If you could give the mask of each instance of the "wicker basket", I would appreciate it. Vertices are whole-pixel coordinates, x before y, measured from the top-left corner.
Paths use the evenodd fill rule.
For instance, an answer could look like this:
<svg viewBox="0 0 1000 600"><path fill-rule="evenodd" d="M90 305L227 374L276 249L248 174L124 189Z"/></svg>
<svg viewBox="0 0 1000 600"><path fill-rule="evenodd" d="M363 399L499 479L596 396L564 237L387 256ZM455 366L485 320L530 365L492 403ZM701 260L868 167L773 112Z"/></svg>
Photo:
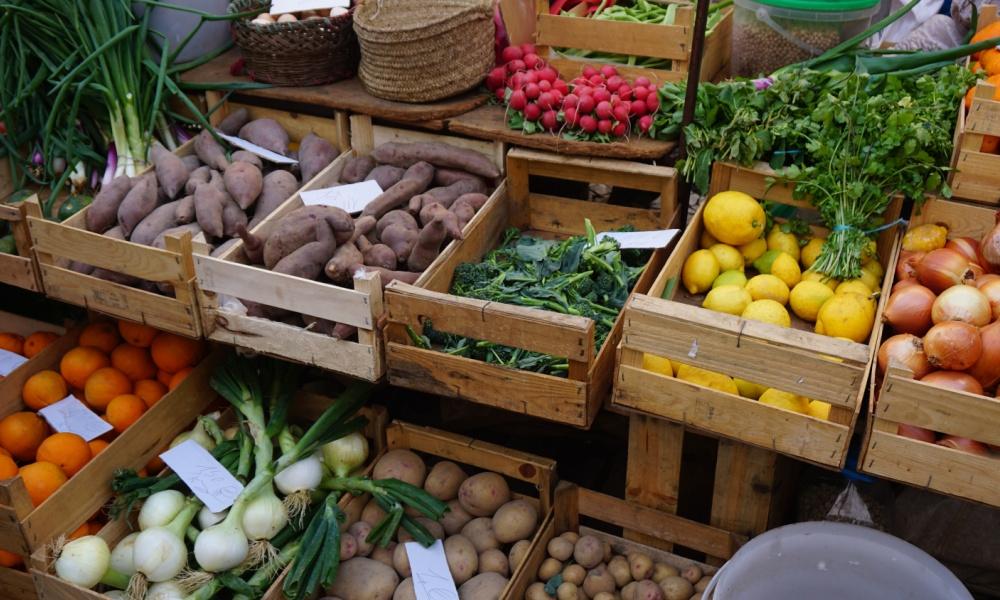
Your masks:
<svg viewBox="0 0 1000 600"><path fill-rule="evenodd" d="M356 10L354 26L361 48L360 79L368 92L379 98L408 102L427 102L449 97L476 87L494 65L494 27L491 0L366 0Z"/></svg>
<svg viewBox="0 0 1000 600"><path fill-rule="evenodd" d="M352 77L356 73L359 57L357 40L352 27L352 17L356 8L352 7L348 13L338 17L259 25L252 24L249 19L239 19L232 24L235 42L245 58L247 71L253 79L281 86L308 86L324 84ZM233 0L229 6L229 13L253 11L271 6L269 0Z"/></svg>

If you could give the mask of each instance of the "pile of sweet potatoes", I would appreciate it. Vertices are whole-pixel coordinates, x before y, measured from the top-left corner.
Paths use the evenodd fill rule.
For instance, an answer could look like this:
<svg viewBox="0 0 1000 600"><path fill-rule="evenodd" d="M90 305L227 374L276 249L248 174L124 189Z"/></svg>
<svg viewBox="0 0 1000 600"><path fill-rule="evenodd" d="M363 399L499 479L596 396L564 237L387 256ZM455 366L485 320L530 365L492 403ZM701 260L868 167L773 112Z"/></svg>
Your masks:
<svg viewBox="0 0 1000 600"><path fill-rule="evenodd" d="M212 256L220 255L239 239L239 232L251 229L296 192L301 182L307 182L337 157L337 148L313 133L301 140L297 153L299 162L291 171L280 168L247 151L228 149L206 129L193 140L194 153L180 158L156 142L149 153L153 169L135 177L120 176L102 188L85 214L85 225L90 232L164 249L166 236L190 232L195 239L212 245ZM221 132L238 137L282 155L291 156L289 135L277 121L265 118L250 120L246 108L232 111L217 127ZM168 292L170 288L123 274L74 262L74 270L119 283Z"/></svg>
<svg viewBox="0 0 1000 600"><path fill-rule="evenodd" d="M266 238L243 232L244 250L250 262L280 273L351 287L355 274L362 269L379 271L383 286L396 279L412 284L443 250L450 239L463 239L463 229L486 202L500 172L490 159L482 154L441 143L390 143L379 146L370 155L353 157L341 170L340 184L356 183L365 180L376 180L383 191L355 218L340 208L321 205L309 205L291 211L274 224ZM306 327L345 340L357 333L353 327L301 315ZM293 322L301 317L279 309L244 300L249 315Z"/></svg>

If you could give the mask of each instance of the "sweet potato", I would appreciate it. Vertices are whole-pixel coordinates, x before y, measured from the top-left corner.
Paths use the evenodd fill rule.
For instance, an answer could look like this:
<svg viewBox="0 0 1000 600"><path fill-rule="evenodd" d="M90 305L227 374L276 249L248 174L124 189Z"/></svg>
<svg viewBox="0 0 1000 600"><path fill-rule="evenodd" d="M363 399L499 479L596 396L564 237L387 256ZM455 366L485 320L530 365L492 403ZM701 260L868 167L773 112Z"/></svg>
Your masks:
<svg viewBox="0 0 1000 600"><path fill-rule="evenodd" d="M349 283L351 279L351 272L350 267L354 264L364 262L363 255L356 245L352 243L348 243L337 247L335 251L325 267L326 276L333 282L341 285L345 285Z"/></svg>
<svg viewBox="0 0 1000 600"><path fill-rule="evenodd" d="M318 219L315 224L314 233L316 240L305 244L283 258L271 269L276 272L312 280L318 279L323 270L324 265L328 262L337 248L333 230L326 219Z"/></svg>
<svg viewBox="0 0 1000 600"><path fill-rule="evenodd" d="M228 193L225 186L224 179L223 175L219 171L211 170L210 173L210 178L208 183L214 187L219 191L223 193Z"/></svg>
<svg viewBox="0 0 1000 600"><path fill-rule="evenodd" d="M225 205L226 195L210 183L198 184L194 194L194 200L197 222L206 235L212 238L217 238L222 236L224 232L223 219L223 212Z"/></svg>
<svg viewBox="0 0 1000 600"><path fill-rule="evenodd" d="M86 226L89 231L97 233L103 233L117 224L119 207L133 185L129 176L122 175L113 179L108 185L103 186L90 205L86 210L85 219Z"/></svg>
<svg viewBox="0 0 1000 600"><path fill-rule="evenodd" d="M369 215L370 216L359 217L358 219L354 219L354 229L353 240L358 240L373 231L377 223L376 219Z"/></svg>
<svg viewBox="0 0 1000 600"><path fill-rule="evenodd" d="M263 255L264 241L258 236L250 232L245 225L237 225L237 235L244 243L243 249L249 261L253 264L263 264Z"/></svg>
<svg viewBox="0 0 1000 600"><path fill-rule="evenodd" d="M464 194L457 199L456 202L461 201L469 203L477 212L485 205L489 197L482 193L467 193L469 194Z"/></svg>
<svg viewBox="0 0 1000 600"><path fill-rule="evenodd" d="M194 149L197 156L203 163L211 168L224 171L229 164L223 148L209 130L203 130L194 138Z"/></svg>
<svg viewBox="0 0 1000 600"><path fill-rule="evenodd" d="M405 173L405 169L389 165L378 165L363 179L368 180L375 180L382 190L386 190L400 181Z"/></svg>
<svg viewBox="0 0 1000 600"><path fill-rule="evenodd" d="M143 177L134 184L119 206L117 211L118 221L125 235L130 236L133 229L140 221L156 208L157 202L157 187L154 179Z"/></svg>
<svg viewBox="0 0 1000 600"><path fill-rule="evenodd" d="M246 211L257 199L262 191L263 177L260 169L250 163L241 161L233 161L224 173L223 180L227 191L241 209Z"/></svg>
<svg viewBox="0 0 1000 600"><path fill-rule="evenodd" d="M195 220L195 214L194 199L193 195L188 195L177 201L174 218L179 225L191 223Z"/></svg>
<svg viewBox="0 0 1000 600"><path fill-rule="evenodd" d="M77 261L71 261L68 268L72 271L86 275L91 274L95 269L94 265L90 265Z"/></svg>
<svg viewBox="0 0 1000 600"><path fill-rule="evenodd" d="M340 182L346 184L356 183L365 180L376 167L376 162L369 156L365 155L354 157L347 161L342 170L339 179Z"/></svg>
<svg viewBox="0 0 1000 600"><path fill-rule="evenodd" d="M438 203L432 203L424 206L420 213L420 222L425 226L431 223L434 219L439 217L443 222L447 232L452 238L459 239L465 239L459 224L458 215L450 211Z"/></svg>
<svg viewBox="0 0 1000 600"><path fill-rule="evenodd" d="M370 244L365 237L360 237L357 244L362 253L363 259L363 263L367 266L376 266L391 270L397 269L397 258L393 250L385 244Z"/></svg>
<svg viewBox="0 0 1000 600"><path fill-rule="evenodd" d="M438 186L449 186L463 179L472 179L479 180L485 188L488 187L487 182L477 175L465 171L446 168L436 168L434 183Z"/></svg>
<svg viewBox="0 0 1000 600"><path fill-rule="evenodd" d="M232 162L240 161L252 164L260 170L263 170L263 163L260 157L246 150L238 150L229 155Z"/></svg>
<svg viewBox="0 0 1000 600"><path fill-rule="evenodd" d="M349 213L337 207L328 207L327 208L326 218L333 230L338 244L344 244L353 240L355 236L355 229L354 220Z"/></svg>
<svg viewBox="0 0 1000 600"><path fill-rule="evenodd" d="M189 154L181 157L181 159L187 169L189 173L194 171L202 165L196 154Z"/></svg>
<svg viewBox="0 0 1000 600"><path fill-rule="evenodd" d="M430 203L436 202L447 208L459 197L465 194L472 193L481 193L486 191L486 187L479 180L467 179L463 179L449 186L432 188L410 200L409 208L410 212L415 213L419 212L423 207Z"/></svg>
<svg viewBox="0 0 1000 600"><path fill-rule="evenodd" d="M359 263L351 266L350 270L355 278L365 272L378 272L380 275L380 283L382 288L392 281L398 280L410 284L414 284L420 277L421 273L405 271L393 271L375 266L369 266Z"/></svg>
<svg viewBox="0 0 1000 600"><path fill-rule="evenodd" d="M156 248L165 249L166 245L166 237L171 236L176 237L180 237L189 232L193 237L203 232L197 223L190 223L167 229L159 233L150 245Z"/></svg>
<svg viewBox="0 0 1000 600"><path fill-rule="evenodd" d="M303 314L301 317L304 325L304 329L315 333L319 333L327 335L332 335L337 324L335 322L313 316ZM342 534L342 541L348 534Z"/></svg>
<svg viewBox="0 0 1000 600"><path fill-rule="evenodd" d="M248 221L246 214L240 207L232 197L227 194L224 197L223 211L222 215L223 221L223 235L228 238L237 236L237 227L241 225L245 227Z"/></svg>
<svg viewBox="0 0 1000 600"><path fill-rule="evenodd" d="M424 191L433 177L434 168L428 162L419 162L408 168L404 174L403 179L384 192L366 206L361 215L372 215L378 218L387 212L405 203L414 196Z"/></svg>
<svg viewBox="0 0 1000 600"><path fill-rule="evenodd" d="M380 240L383 231L390 225L394 224L398 224L407 229L418 230L420 227L413 215L406 211L397 209L387 213L380 218L376 226L376 232Z"/></svg>
<svg viewBox="0 0 1000 600"><path fill-rule="evenodd" d="M486 196L482 194L465 194L454 202L449 210L457 216L459 228L463 230L468 223L482 207L486 200Z"/></svg>
<svg viewBox="0 0 1000 600"><path fill-rule="evenodd" d="M238 137L254 144L282 155L287 156L288 152L289 136L283 127L273 119L267 118L261 118L249 122L240 128Z"/></svg>
<svg viewBox="0 0 1000 600"><path fill-rule="evenodd" d="M129 238L132 242L145 245L150 245L159 233L167 229L174 227L178 224L176 220L176 209L181 201L172 201L157 207L135 226Z"/></svg>
<svg viewBox="0 0 1000 600"><path fill-rule="evenodd" d="M203 165L191 172L185 185L185 192L189 195L193 194L198 184L209 182L212 171L210 167Z"/></svg>
<svg viewBox="0 0 1000 600"><path fill-rule="evenodd" d="M426 269L440 253L442 245L448 234L447 226L443 215L439 214L420 231L415 245L409 255L407 262L407 266L411 271L420 272Z"/></svg>
<svg viewBox="0 0 1000 600"><path fill-rule="evenodd" d="M300 141L298 152L300 169L303 182L308 182L338 157L338 150L326 140L310 132L306 137Z"/></svg>
<svg viewBox="0 0 1000 600"><path fill-rule="evenodd" d="M315 223L318 219L335 218L334 233L342 239L350 239L353 234L353 223L349 215L342 210L332 207L318 205L300 207L283 216L272 229L265 242L263 253L264 265L270 269L282 258L302 245L314 241L316 228Z"/></svg>
<svg viewBox="0 0 1000 600"><path fill-rule="evenodd" d="M419 235L419 230L407 228L402 225L396 223L390 225L385 228L380 236L381 242L390 247L396 255L398 264L405 264L416 242Z"/></svg>
<svg viewBox="0 0 1000 600"><path fill-rule="evenodd" d="M114 239L121 240L125 240L126 237L122 228L120 225L116 225L102 234L105 236Z"/></svg>
<svg viewBox="0 0 1000 600"><path fill-rule="evenodd" d="M150 155L159 185L169 199L174 199L184 187L189 175L188 168L180 158L168 150L159 143L154 141L150 148Z"/></svg>
<svg viewBox="0 0 1000 600"><path fill-rule="evenodd" d="M230 135L236 135L240 130L249 120L249 114L246 108L240 107L229 114L218 124L217 129L223 133Z"/></svg>
<svg viewBox="0 0 1000 600"><path fill-rule="evenodd" d="M101 268L95 268L90 274L90 276L110 282L128 286L137 286L140 282L140 278L122 273Z"/></svg>
<svg viewBox="0 0 1000 600"><path fill-rule="evenodd" d="M357 333L357 327L342 323L337 323L334 327L330 335L336 339L345 340L355 337Z"/></svg>
<svg viewBox="0 0 1000 600"><path fill-rule="evenodd" d="M437 167L463 170L488 179L493 179L499 176L499 171L489 158L480 153L437 142L424 142L410 143L390 142L381 145L372 152L372 157L380 164L387 164L407 168L416 163L423 161L428 162Z"/></svg>
<svg viewBox="0 0 1000 600"><path fill-rule="evenodd" d="M285 170L275 170L263 177L261 192L255 205L253 218L248 227L252 229L286 200L293 195L298 187L298 181L295 176Z"/></svg>

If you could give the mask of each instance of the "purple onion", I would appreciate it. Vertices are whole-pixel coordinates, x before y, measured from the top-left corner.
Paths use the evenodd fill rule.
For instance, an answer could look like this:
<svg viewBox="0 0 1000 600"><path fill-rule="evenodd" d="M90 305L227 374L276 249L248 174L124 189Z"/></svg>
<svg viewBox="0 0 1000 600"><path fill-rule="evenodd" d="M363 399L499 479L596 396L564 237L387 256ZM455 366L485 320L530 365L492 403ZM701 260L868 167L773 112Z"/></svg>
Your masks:
<svg viewBox="0 0 1000 600"><path fill-rule="evenodd" d="M114 176L117 166L117 158L118 158L115 144L112 142L108 147L108 152L106 162L106 168L101 182L102 186L106 186L110 184L114 178Z"/></svg>

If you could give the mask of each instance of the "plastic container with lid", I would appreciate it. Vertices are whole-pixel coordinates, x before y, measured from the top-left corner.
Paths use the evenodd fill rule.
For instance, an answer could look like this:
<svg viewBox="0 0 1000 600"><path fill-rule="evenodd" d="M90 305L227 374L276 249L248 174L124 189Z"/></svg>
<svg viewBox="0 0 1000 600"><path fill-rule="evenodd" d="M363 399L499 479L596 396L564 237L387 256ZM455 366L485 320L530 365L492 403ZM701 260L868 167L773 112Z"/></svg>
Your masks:
<svg viewBox="0 0 1000 600"><path fill-rule="evenodd" d="M880 0L735 0L733 45L732 54L734 74L740 76L766 75L785 65L805 60L818 55L866 29L879 8Z"/></svg>

